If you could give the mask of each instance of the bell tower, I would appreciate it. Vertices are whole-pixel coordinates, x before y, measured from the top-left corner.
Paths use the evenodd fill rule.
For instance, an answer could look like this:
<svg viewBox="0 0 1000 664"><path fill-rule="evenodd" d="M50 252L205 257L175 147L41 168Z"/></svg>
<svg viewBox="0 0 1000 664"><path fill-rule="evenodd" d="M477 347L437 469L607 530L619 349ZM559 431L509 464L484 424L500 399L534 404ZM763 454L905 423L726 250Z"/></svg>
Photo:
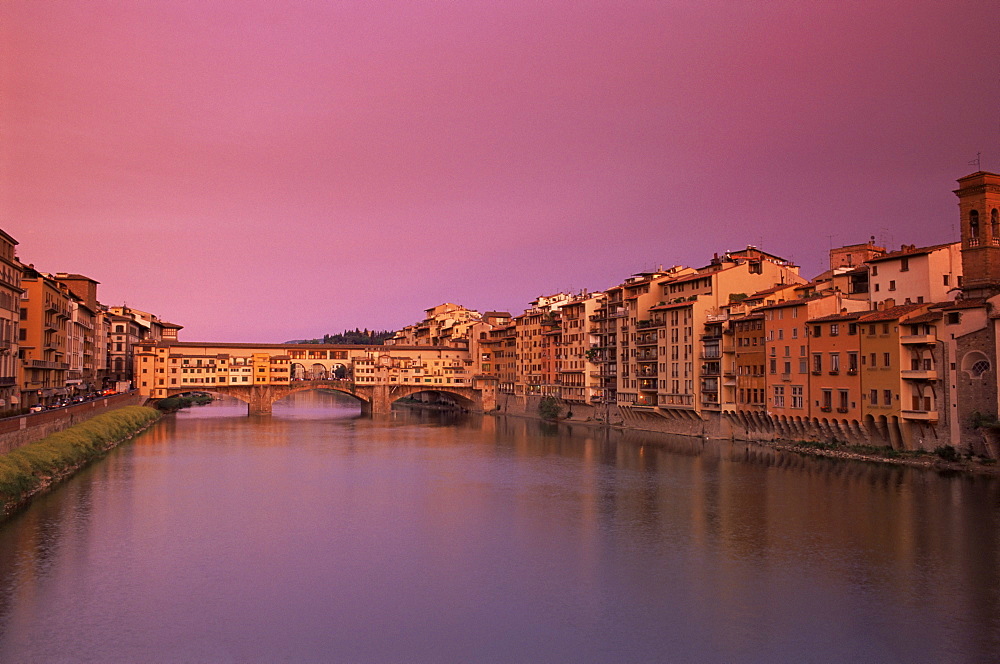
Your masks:
<svg viewBox="0 0 1000 664"><path fill-rule="evenodd" d="M953 192L958 196L961 222L962 290L966 299L989 297L1000 293L1000 175L983 171L979 171L958 180L959 188Z"/></svg>

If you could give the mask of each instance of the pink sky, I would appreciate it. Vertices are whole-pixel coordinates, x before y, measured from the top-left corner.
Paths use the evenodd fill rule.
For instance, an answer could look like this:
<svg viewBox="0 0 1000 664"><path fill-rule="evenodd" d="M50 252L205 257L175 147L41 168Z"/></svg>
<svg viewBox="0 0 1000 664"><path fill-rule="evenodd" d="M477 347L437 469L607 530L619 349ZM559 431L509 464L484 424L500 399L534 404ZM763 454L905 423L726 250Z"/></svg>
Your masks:
<svg viewBox="0 0 1000 664"><path fill-rule="evenodd" d="M879 239L892 246L957 240L955 185L981 150L984 170L1000 171L1000 4L994 0L816 2L770 0L417 2L140 2L4 0L0 13L0 227L20 241L19 257L42 271L83 273L101 282L99 298L108 305L128 303L184 326L182 340L281 341L360 327L395 329L420 319L424 309L448 300L481 310L521 310L540 293L610 287L634 272L671 264L703 265L717 252L753 244L801 263L805 277L823 270L829 246Z"/></svg>

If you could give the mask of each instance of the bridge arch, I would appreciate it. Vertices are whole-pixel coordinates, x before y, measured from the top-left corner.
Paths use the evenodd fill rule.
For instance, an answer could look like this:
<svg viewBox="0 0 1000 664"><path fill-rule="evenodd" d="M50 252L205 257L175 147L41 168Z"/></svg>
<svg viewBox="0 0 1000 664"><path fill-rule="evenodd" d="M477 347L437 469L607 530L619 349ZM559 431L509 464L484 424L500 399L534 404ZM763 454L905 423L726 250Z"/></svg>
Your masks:
<svg viewBox="0 0 1000 664"><path fill-rule="evenodd" d="M358 384L349 379L333 380L293 380L287 383L277 384L230 385L210 385L179 388L175 387L167 389L167 397L196 389L211 394L231 396L249 404L249 414L269 414L273 403L293 393L312 390L326 390L347 394L361 402L363 413L389 413L393 402L419 393L431 392L443 395L461 407L470 410L488 410L493 407L492 392L486 398L481 390L474 388L432 384L424 385L392 385L378 384L372 385Z"/></svg>

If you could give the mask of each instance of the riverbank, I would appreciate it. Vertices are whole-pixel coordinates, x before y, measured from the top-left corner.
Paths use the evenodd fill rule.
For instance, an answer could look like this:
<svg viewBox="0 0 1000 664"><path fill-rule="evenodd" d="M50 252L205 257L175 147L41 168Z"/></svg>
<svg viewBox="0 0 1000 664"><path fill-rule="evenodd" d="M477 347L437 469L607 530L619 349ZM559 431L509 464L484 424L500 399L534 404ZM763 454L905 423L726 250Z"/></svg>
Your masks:
<svg viewBox="0 0 1000 664"><path fill-rule="evenodd" d="M961 454L952 448L944 446L934 450L897 450L888 445L884 446L845 441L834 436L818 437L814 431L806 432L815 435L814 439L795 439L774 430L766 435L753 435L722 417L709 421L694 418L624 417L618 408L601 410L589 405L575 404L571 406L560 403L560 417L548 421L599 428L611 428L629 431L657 433L701 439L739 441L770 449L791 452L808 456L911 467L942 472L957 472L980 475L1000 476L1000 468L994 460ZM530 419L543 420L538 411L541 398L532 396L501 399L499 409L486 414L524 417Z"/></svg>
<svg viewBox="0 0 1000 664"><path fill-rule="evenodd" d="M952 459L948 459L936 453L923 451L901 452L886 448L872 448L860 446L844 446L821 443L799 442L773 442L760 445L774 449L793 452L802 455L854 461L904 466L944 472L960 472L979 475L1000 476L1000 468L994 460L958 455Z"/></svg>
<svg viewBox="0 0 1000 664"><path fill-rule="evenodd" d="M57 432L37 441L18 448L0 457L0 522L39 493L71 476L81 468L121 443L147 428L162 416L156 409L140 406L128 406L90 418L82 423Z"/></svg>

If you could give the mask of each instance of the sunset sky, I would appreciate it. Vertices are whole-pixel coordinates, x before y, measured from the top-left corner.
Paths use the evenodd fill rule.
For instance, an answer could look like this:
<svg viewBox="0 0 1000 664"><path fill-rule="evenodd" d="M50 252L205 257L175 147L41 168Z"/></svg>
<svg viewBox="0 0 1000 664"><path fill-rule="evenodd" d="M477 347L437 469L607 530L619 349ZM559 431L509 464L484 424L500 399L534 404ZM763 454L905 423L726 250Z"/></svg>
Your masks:
<svg viewBox="0 0 1000 664"><path fill-rule="evenodd" d="M125 303L184 326L182 340L279 342L359 327L395 329L420 319L424 309L445 302L518 313L536 296L564 290L604 290L637 271L678 264L702 267L715 253L752 244L795 261L809 277L824 269L828 248L875 238L892 247L957 240L956 179L971 172L978 151L984 170L1000 171L1000 2L990 0L821 2L769 0L351 2L3 0L0 6L0 227L18 240L20 259L45 272L80 272L101 282L99 298L109 306Z"/></svg>

